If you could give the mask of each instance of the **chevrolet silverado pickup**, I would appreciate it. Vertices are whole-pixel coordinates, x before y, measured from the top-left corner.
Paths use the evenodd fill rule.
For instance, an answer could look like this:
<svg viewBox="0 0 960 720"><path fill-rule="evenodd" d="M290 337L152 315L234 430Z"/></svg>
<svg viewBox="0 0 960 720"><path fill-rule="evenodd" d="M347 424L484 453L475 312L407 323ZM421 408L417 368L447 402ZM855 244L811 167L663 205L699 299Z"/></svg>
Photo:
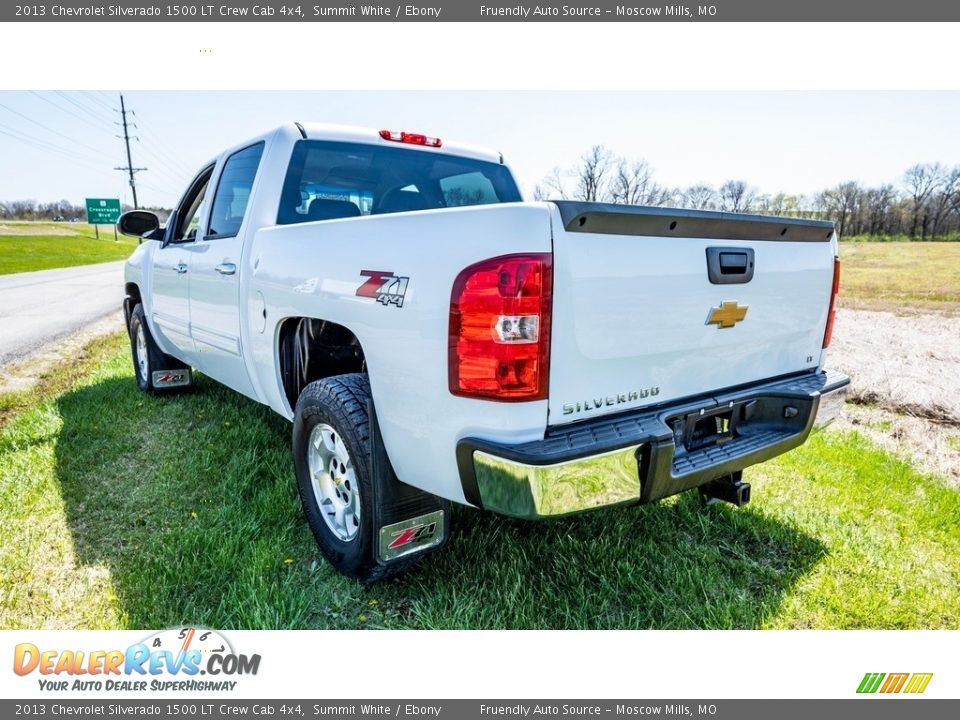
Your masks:
<svg viewBox="0 0 960 720"><path fill-rule="evenodd" d="M367 582L395 573L446 542L451 501L524 519L553 517L621 504L646 503L697 488L706 501L749 502L751 486L742 480L743 469L795 448L840 408L848 378L823 368L833 326L839 282L838 243L832 222L570 201L525 202L502 154L415 133L292 122L225 151L198 172L163 227L154 214L134 210L121 217L118 229L143 240L125 266L125 306L136 379L142 391L156 393L190 387L194 369L292 420L293 465L305 516L323 553L340 572Z"/></svg>

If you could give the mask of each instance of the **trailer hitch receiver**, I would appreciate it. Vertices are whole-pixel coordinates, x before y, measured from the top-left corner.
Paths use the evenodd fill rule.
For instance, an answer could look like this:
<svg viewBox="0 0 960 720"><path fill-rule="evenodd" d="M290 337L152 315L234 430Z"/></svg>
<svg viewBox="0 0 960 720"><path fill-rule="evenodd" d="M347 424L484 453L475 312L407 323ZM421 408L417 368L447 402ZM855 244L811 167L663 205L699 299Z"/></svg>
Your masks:
<svg viewBox="0 0 960 720"><path fill-rule="evenodd" d="M715 479L699 487L700 496L706 506L721 501L728 502L739 507L745 505L750 502L751 488L749 483L742 481L742 472L737 472L730 475Z"/></svg>

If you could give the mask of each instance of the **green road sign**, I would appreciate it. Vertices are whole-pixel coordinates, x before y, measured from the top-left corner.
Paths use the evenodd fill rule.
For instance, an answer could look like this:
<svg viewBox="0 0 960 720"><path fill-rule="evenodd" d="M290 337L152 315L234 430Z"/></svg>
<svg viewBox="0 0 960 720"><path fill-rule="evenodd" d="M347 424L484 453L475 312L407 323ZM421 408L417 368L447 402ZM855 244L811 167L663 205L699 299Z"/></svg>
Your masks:
<svg viewBox="0 0 960 720"><path fill-rule="evenodd" d="M86 198L86 203L87 223L97 225L99 224L110 225L114 224L118 221L121 214L121 205L119 199Z"/></svg>

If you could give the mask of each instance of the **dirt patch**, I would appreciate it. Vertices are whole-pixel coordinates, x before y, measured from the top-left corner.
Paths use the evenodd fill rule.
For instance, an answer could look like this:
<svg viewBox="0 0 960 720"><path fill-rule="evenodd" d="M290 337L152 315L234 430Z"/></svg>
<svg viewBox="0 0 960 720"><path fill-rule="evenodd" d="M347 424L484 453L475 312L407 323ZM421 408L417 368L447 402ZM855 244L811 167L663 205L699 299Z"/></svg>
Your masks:
<svg viewBox="0 0 960 720"><path fill-rule="evenodd" d="M56 365L75 356L90 341L116 332L124 328L122 311L105 317L71 335L48 344L31 353L29 358L0 367L0 393L16 392L28 390L35 386L43 374L47 372Z"/></svg>
<svg viewBox="0 0 960 720"><path fill-rule="evenodd" d="M850 375L851 381L846 415L840 426L853 427L887 449L910 458L922 469L945 477L960 487L960 318L939 314L919 314L900 316L888 312L842 309L838 312L836 329L827 364Z"/></svg>
<svg viewBox="0 0 960 720"><path fill-rule="evenodd" d="M828 365L849 374L852 379L850 398L856 402L876 405L891 411L930 420L960 428L960 318L934 314L899 316L887 312L841 309L838 313L833 343L828 354Z"/></svg>
<svg viewBox="0 0 960 720"><path fill-rule="evenodd" d="M925 419L895 413L879 407L848 403L841 417L831 428L852 429L866 436L882 448L908 460L921 471L945 478L952 485L960 489L960 429L948 426Z"/></svg>

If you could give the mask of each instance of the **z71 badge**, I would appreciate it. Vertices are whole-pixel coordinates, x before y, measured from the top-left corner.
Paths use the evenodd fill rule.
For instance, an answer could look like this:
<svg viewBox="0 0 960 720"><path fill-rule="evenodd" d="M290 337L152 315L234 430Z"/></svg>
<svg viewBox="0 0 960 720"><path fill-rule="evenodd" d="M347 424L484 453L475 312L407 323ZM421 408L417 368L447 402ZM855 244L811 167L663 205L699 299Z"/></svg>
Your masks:
<svg viewBox="0 0 960 720"><path fill-rule="evenodd" d="M407 286L409 281L409 277L397 276L389 271L375 271L361 270L360 275L367 278L357 289L355 296L371 298L386 306L395 305L399 308L403 306Z"/></svg>

